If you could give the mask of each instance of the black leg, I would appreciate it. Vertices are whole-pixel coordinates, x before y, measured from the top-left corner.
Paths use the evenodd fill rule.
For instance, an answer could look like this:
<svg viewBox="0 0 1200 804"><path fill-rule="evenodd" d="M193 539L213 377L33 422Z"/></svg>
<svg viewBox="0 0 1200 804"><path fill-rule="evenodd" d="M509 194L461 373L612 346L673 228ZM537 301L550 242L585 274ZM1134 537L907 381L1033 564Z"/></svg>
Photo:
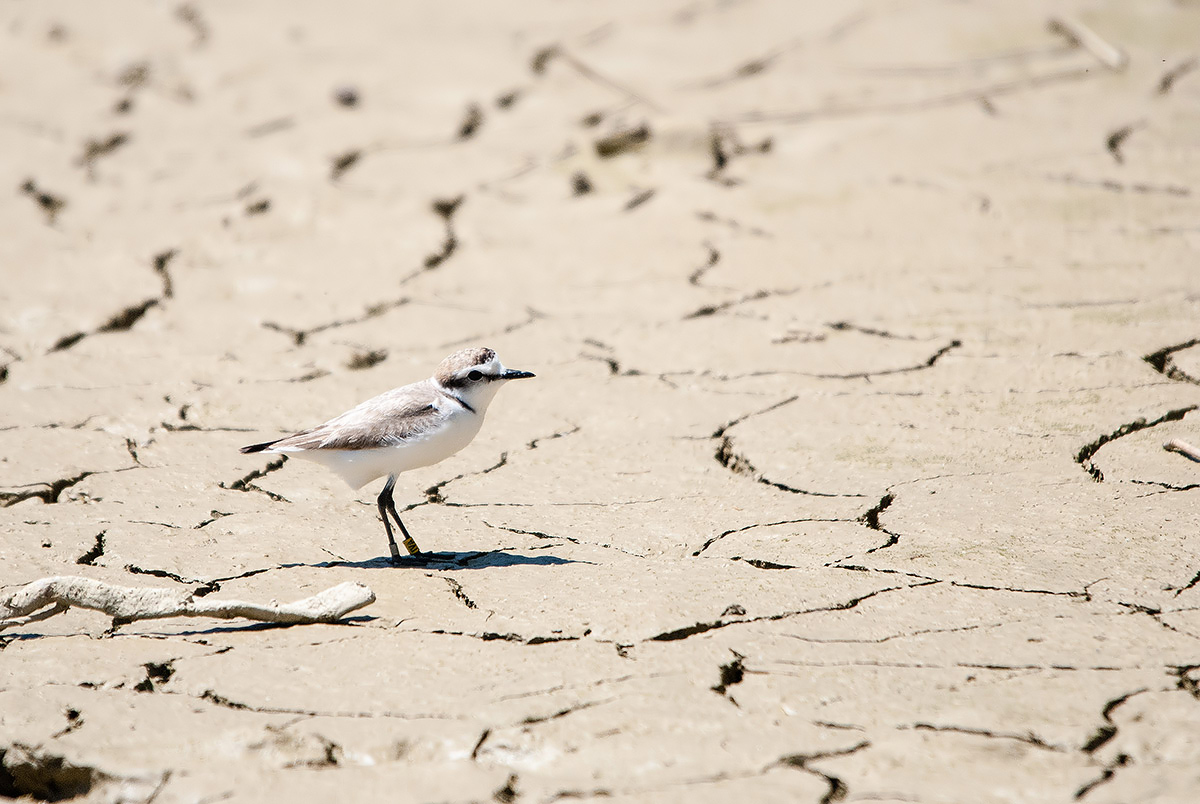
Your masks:
<svg viewBox="0 0 1200 804"><path fill-rule="evenodd" d="M392 493L396 479L396 475L390 475L377 500L379 511L384 524L392 560L397 562L400 557L397 544L394 539L388 515L388 506L392 504Z"/></svg>
<svg viewBox="0 0 1200 804"><path fill-rule="evenodd" d="M405 527L395 507L392 495L396 478L395 474L390 476L379 498L380 513L384 520L389 540L389 546L392 552L393 560L399 560L399 553L393 538L387 515L389 513L399 527L403 537L402 541L409 554L416 555L420 553L420 549Z"/></svg>
<svg viewBox="0 0 1200 804"><path fill-rule="evenodd" d="M398 525L403 535L402 542L411 555L418 555L421 551L415 541L408 533L396 510L392 499L389 495L388 504L388 508L397 525Z"/></svg>

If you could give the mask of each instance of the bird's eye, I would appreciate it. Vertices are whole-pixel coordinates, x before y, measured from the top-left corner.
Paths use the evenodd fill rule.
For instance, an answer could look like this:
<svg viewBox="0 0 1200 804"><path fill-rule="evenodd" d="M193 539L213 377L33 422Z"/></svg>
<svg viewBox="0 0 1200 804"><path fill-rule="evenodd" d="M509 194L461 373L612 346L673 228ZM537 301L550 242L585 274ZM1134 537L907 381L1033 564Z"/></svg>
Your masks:
<svg viewBox="0 0 1200 804"><path fill-rule="evenodd" d="M477 370L473 370L468 373L468 379L475 382L479 381L483 378L483 374Z"/></svg>

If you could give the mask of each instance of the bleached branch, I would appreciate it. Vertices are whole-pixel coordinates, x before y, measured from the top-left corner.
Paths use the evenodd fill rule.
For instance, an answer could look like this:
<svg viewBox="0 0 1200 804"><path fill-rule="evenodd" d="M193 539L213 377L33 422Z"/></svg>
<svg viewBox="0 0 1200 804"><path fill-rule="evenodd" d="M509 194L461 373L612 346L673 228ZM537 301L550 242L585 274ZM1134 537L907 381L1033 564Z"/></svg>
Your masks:
<svg viewBox="0 0 1200 804"><path fill-rule="evenodd" d="M280 624L330 623L375 601L375 594L365 585L354 582L343 583L307 598L284 604L274 602L263 604L234 600L216 600L194 597L190 592L174 589L125 587L76 576L57 576L40 579L24 586L0 602L0 630L47 618L74 606L99 611L109 615L118 623L169 617L207 617L224 619L241 618Z"/></svg>

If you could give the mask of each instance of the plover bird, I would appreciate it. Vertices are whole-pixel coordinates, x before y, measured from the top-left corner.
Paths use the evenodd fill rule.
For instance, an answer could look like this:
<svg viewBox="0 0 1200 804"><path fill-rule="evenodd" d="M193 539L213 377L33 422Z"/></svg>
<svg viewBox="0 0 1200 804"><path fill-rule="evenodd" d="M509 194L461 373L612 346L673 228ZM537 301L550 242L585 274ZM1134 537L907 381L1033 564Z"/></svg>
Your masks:
<svg viewBox="0 0 1200 804"><path fill-rule="evenodd" d="M281 453L315 461L334 471L355 490L384 475L388 477L377 500L393 561L400 558L389 519L389 513L403 535L403 542L410 555L421 551L407 531L396 510L392 496L398 473L438 463L466 447L480 430L487 407L499 389L508 380L534 377L534 373L505 368L491 348L471 348L458 351L442 361L431 378L387 391L318 426L284 438L242 447L241 453Z"/></svg>

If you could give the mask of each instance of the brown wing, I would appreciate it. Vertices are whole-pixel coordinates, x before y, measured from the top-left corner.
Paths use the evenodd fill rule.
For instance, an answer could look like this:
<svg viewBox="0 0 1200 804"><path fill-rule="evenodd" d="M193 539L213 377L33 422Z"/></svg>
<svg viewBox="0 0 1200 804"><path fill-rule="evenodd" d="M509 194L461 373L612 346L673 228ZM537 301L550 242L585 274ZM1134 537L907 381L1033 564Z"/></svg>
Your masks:
<svg viewBox="0 0 1200 804"><path fill-rule="evenodd" d="M440 419L438 408L427 396L420 398L390 392L367 402L319 426L271 443L269 447L276 450L352 450L394 446L428 432Z"/></svg>

